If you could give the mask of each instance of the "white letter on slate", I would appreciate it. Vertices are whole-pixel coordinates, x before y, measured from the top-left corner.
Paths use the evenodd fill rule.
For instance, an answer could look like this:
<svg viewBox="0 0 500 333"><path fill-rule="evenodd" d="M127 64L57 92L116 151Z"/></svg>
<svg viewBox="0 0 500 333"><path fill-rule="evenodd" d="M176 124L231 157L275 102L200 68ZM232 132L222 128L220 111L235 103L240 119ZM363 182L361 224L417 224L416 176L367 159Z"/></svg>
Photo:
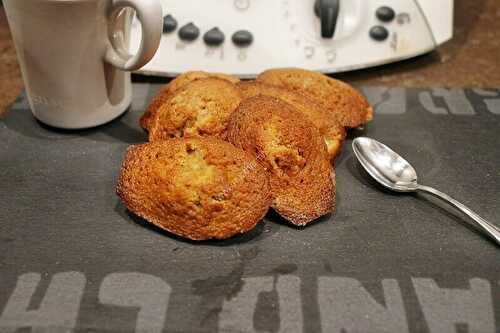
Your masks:
<svg viewBox="0 0 500 333"><path fill-rule="evenodd" d="M490 285L488 281L481 279L470 279L471 290L447 289L439 288L433 279L414 278L412 279L414 287L428 325L431 332L438 332L443 333L450 332L456 332L455 324L460 323L468 325L468 332L489 332L493 333L495 329L493 309Z"/></svg>
<svg viewBox="0 0 500 333"><path fill-rule="evenodd" d="M433 97L441 98L444 100L452 114L463 115L474 115L475 113L474 109L468 99L463 90L459 89L452 89L434 88L431 93L427 92L423 92L419 94L419 99L422 105L430 112L436 114L447 114L447 109L436 106L435 102Z"/></svg>
<svg viewBox="0 0 500 333"><path fill-rule="evenodd" d="M31 327L33 333L44 332L70 332L75 326L86 281L85 276L79 272L66 272L64 273L58 273L54 275L40 304L38 310L27 310L30 304L32 297L36 290L41 279L40 274L32 273L21 275L18 279L16 287L9 299L0 318L0 328L2 332L14 332L20 328Z"/></svg>
<svg viewBox="0 0 500 333"><path fill-rule="evenodd" d="M425 109L433 114L448 114L448 112L446 108L436 106L433 100L432 96L430 92L422 92L420 93L419 94L419 100L421 104Z"/></svg>
<svg viewBox="0 0 500 333"><path fill-rule="evenodd" d="M286 275L278 277L277 288L276 286L279 297L280 317L280 328L279 332L301 332L303 328L303 318L301 302L300 287L301 281L299 277L291 275Z"/></svg>
<svg viewBox="0 0 500 333"><path fill-rule="evenodd" d="M483 97L490 97L484 99L486 106L491 113L495 114L500 115L500 94L496 91L492 90L478 89L473 89L474 92L479 95Z"/></svg>
<svg viewBox="0 0 500 333"><path fill-rule="evenodd" d="M255 332L253 324L253 318L258 296L262 292L271 292L273 289L274 281L274 277L257 277L255 278L245 278L243 288L239 294L234 298L224 302L223 307L219 319L219 328L221 332ZM300 278L290 275L279 276L276 285L276 289L279 299L280 319L279 332L302 332L303 320L300 291Z"/></svg>
<svg viewBox="0 0 500 333"><path fill-rule="evenodd" d="M273 288L273 277L256 277L254 278L243 278L244 283L242 289L238 294L238 295L230 300L225 300L221 311L219 315L219 330L222 332L254 332L253 323L253 316L259 292L270 292Z"/></svg>
<svg viewBox="0 0 500 333"><path fill-rule="evenodd" d="M139 273L113 273L105 277L100 287L99 296L99 301L104 304L128 307L139 307L140 309L137 317L136 332L161 332L163 328L167 310L171 289L169 285L161 279L151 275Z"/></svg>
<svg viewBox="0 0 500 333"><path fill-rule="evenodd" d="M393 115L404 114L406 111L406 93L405 89L401 88L373 87L364 87L362 90L368 100L369 100L370 104L374 106L374 112L377 114L389 114Z"/></svg>
<svg viewBox="0 0 500 333"><path fill-rule="evenodd" d="M351 278L329 277L320 277L318 284L318 300L321 316L322 328L324 332L341 332L344 330L350 333L355 332L408 332L408 328L405 311L400 289L396 280L388 279L383 279L382 284L384 291L386 307L376 302L359 281Z"/></svg>

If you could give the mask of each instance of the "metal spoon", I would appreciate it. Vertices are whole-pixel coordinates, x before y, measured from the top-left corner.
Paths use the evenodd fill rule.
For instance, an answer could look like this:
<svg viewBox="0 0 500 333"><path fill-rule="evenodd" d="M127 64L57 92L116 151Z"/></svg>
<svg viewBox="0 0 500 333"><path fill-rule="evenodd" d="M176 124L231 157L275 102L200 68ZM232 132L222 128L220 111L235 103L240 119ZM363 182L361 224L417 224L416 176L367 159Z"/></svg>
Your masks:
<svg viewBox="0 0 500 333"><path fill-rule="evenodd" d="M500 229L484 219L467 207L449 196L433 188L418 184L416 171L407 161L395 152L385 145L373 139L365 137L355 138L352 145L355 155L361 164L371 176L386 188L399 192L415 192L420 191L429 193L447 202L474 220L480 228L500 245Z"/></svg>

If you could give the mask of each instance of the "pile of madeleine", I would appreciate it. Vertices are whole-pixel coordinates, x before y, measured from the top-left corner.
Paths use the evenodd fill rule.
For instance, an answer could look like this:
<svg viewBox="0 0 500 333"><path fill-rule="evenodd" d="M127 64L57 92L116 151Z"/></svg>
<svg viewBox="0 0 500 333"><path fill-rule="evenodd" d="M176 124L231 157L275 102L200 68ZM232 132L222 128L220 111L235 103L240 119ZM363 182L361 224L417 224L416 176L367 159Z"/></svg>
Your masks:
<svg viewBox="0 0 500 333"><path fill-rule="evenodd" d="M193 240L224 239L247 232L255 227L271 208L292 225L305 226L335 209L335 176L333 163L341 148L348 129L361 126L372 119L373 112L365 97L348 84L319 73L295 68L266 70L253 81L242 81L230 75L195 71L182 74L161 89L141 118L140 125L148 133L149 143L129 146L122 166L116 190L128 210L155 225L175 235Z"/></svg>

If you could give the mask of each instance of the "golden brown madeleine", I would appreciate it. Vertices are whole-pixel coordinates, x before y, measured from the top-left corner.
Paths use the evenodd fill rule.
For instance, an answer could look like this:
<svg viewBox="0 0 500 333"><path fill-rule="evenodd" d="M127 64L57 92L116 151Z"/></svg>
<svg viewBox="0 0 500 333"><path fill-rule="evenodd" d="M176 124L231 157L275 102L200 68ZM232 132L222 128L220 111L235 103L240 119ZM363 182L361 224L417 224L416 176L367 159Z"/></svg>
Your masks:
<svg viewBox="0 0 500 333"><path fill-rule="evenodd" d="M223 239L249 231L261 220L268 210L271 200L268 175L252 156L224 141L214 138L193 138L189 139L176 139L133 146L128 149L121 171L116 191L123 202L130 211L159 227L179 236L194 240Z"/></svg>
<svg viewBox="0 0 500 333"><path fill-rule="evenodd" d="M371 120L373 116L373 111L366 98L355 89L349 85L341 81L329 77L320 73L296 68L285 68L281 69L273 69L264 72L257 77L257 81L279 86L283 86L293 90L301 92L314 99L333 113L339 116L342 123L345 127L354 128L364 124Z"/></svg>
<svg viewBox="0 0 500 333"><path fill-rule="evenodd" d="M241 100L241 95L238 89L234 84L227 81L215 78L198 79L190 83L169 95L168 99L157 111L151 123L149 134L149 139L151 142L164 140L168 138L214 136L225 138L227 126L231 114L237 107Z"/></svg>
<svg viewBox="0 0 500 333"><path fill-rule="evenodd" d="M140 125L144 130L149 131L151 121L157 111L165 102L168 98L169 94L183 87L193 81L200 79L213 77L229 81L230 82L235 83L240 82L238 78L233 76L221 73L212 73L201 71L189 71L178 76L170 82L161 88L159 92L153 99L143 115L140 119Z"/></svg>
<svg viewBox="0 0 500 333"><path fill-rule="evenodd" d="M317 128L303 115L291 105L277 98L261 95L244 100L233 114L228 129L228 140L238 147L252 153L270 174L271 188L273 199L272 207L282 216L294 224L302 226L332 211L335 203L335 187L333 173L329 162L325 144Z"/></svg>
<svg viewBox="0 0 500 333"><path fill-rule="evenodd" d="M183 87L189 83L196 80L200 79L211 78L216 78L228 81L235 84L239 82L239 78L231 75L220 73L213 72L195 71L189 71L180 75L173 80L168 84L169 92L173 92Z"/></svg>
<svg viewBox="0 0 500 333"><path fill-rule="evenodd" d="M270 85L265 83L253 81L245 81L237 84L242 94L243 98L247 98L259 95L263 95L275 97L287 102L293 106L318 128L325 141L330 159L333 161L340 151L341 147L346 135L345 129L337 117L323 108L314 100L300 93L283 87Z"/></svg>

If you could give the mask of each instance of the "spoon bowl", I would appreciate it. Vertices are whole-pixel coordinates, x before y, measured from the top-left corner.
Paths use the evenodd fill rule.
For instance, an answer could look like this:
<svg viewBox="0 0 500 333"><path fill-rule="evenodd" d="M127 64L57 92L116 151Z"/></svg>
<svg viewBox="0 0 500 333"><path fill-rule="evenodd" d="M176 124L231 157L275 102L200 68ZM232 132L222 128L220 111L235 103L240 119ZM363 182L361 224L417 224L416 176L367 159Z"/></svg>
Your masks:
<svg viewBox="0 0 500 333"><path fill-rule="evenodd" d="M431 187L418 184L416 171L404 158L385 145L373 139L365 137L355 138L352 145L354 153L360 163L368 173L372 177L383 186L391 190L399 192L412 192L421 191L435 196L447 202L471 218L476 224L483 231L500 245L500 229L496 226L481 217L469 208L446 194L439 191Z"/></svg>
<svg viewBox="0 0 500 333"><path fill-rule="evenodd" d="M400 192L411 192L416 191L418 187L417 178L417 173L410 163L387 146L375 140L366 137L356 138L353 142L353 150L358 160L368 173L382 185L392 190Z"/></svg>

